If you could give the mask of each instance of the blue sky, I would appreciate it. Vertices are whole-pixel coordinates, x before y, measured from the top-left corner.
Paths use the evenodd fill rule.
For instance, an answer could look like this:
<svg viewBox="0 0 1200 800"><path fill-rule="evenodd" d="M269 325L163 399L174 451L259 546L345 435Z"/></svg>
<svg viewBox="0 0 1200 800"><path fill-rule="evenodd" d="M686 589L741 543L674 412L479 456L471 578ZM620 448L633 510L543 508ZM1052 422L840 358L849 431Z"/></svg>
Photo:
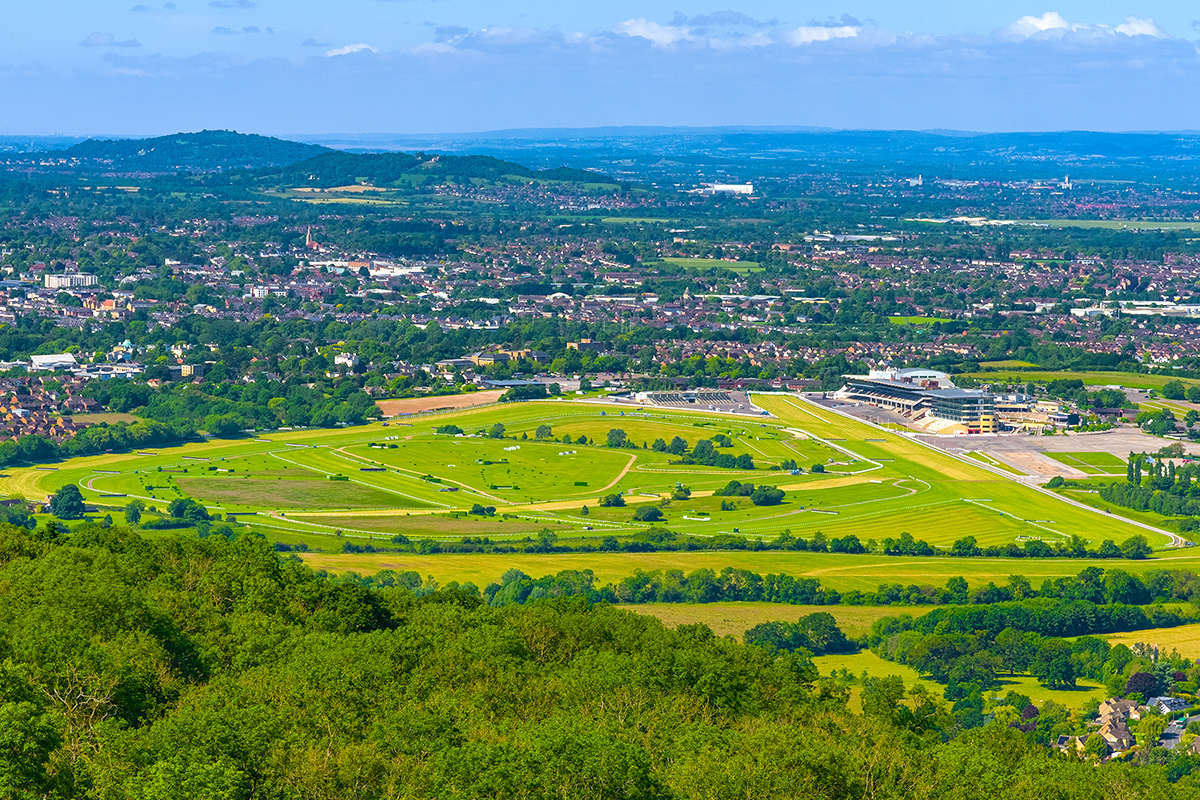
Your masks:
<svg viewBox="0 0 1200 800"><path fill-rule="evenodd" d="M508 128L616 125L759 125L992 130L1200 130L1200 4L1158 0L1030 3L956 0L832 2L745 0L732 7L675 0L611 0L603 3L491 0L123 0L4 0L0 28L0 105L5 133L146 134L219 127L273 134L458 132Z"/></svg>

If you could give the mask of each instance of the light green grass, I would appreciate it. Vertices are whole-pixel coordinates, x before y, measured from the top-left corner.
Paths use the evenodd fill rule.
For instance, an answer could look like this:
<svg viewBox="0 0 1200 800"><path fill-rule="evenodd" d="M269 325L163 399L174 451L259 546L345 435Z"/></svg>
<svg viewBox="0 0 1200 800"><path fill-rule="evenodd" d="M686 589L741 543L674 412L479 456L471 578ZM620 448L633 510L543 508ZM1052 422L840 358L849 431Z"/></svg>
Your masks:
<svg viewBox="0 0 1200 800"><path fill-rule="evenodd" d="M1187 386L1200 384L1200 380L1152 374L1121 372L1087 371L1050 371L1033 369L1007 373L1003 370L968 373L969 376L986 382L1006 382L1011 384L1033 382L1047 382L1058 379L1080 379L1088 386L1100 386L1117 385L1139 389L1160 389L1168 382L1178 380Z"/></svg>
<svg viewBox="0 0 1200 800"><path fill-rule="evenodd" d="M131 453L79 458L53 464L56 472L14 467L0 477L0 492L38 499L68 483L79 485L87 500L121 504L135 497L161 509L178 497L191 496L220 512L256 513L262 530L309 534L343 528L347 536L388 537L407 530L435 536L445 512L467 511L477 504L520 517L525 525L601 535L638 532L647 526L632 519L638 505L661 503L680 483L692 489L692 499L664 507L665 527L699 539L726 534L772 539L785 529L805 539L820 531L830 538L853 534L865 542L906 533L944 547L969 531L983 545L1010 543L1029 536L1058 541L1076 532L1095 543L1108 537L1120 542L1137 531L1117 516L1093 514L1006 479L974 463L791 396L755 394L755 400L774 417L741 418L699 410L650 410L566 400L496 405L407 418L403 424L277 433L255 439L215 440L153 450L148 456ZM730 437L732 446L719 452L751 455L757 468L749 471L677 463L677 457L647 449L656 439L682 438L690 445L719 433ZM781 506L755 506L742 497L727 511L713 494L732 480L778 486L786 492ZM453 437L434 433L449 422L471 433L503 423L508 439ZM602 443L611 429L622 428L636 449L574 444L581 436ZM550 425L555 437L569 436L573 444L533 440L539 425ZM622 509L599 509L600 497L620 492L628 505ZM419 524L397 524L396 514L439 514ZM795 459L803 474L768 469ZM459 538L459 524L444 524L441 538ZM343 475L347 481L328 481L330 475ZM820 463L825 474L811 472Z"/></svg>
<svg viewBox="0 0 1200 800"><path fill-rule="evenodd" d="M1122 644L1131 645L1135 643L1157 644L1164 654L1176 649L1181 656L1192 660L1200 658L1200 623L1169 628L1148 629L1139 631L1104 636L1112 644Z"/></svg>
<svg viewBox="0 0 1200 800"><path fill-rule="evenodd" d="M740 261L732 262L721 259L701 258L680 258L669 257L660 259L664 262L686 267L705 270L716 269L723 269L738 272L754 272L763 271L758 262L752 261Z"/></svg>
<svg viewBox="0 0 1200 800"><path fill-rule="evenodd" d="M1018 476L1026 474L986 453L978 451L968 451L966 455L974 459L990 466Z"/></svg>
<svg viewBox="0 0 1200 800"><path fill-rule="evenodd" d="M952 321L948 318L929 317L919 316L892 316L888 318L892 324L899 325L925 325L937 322L944 323Z"/></svg>
<svg viewBox="0 0 1200 800"><path fill-rule="evenodd" d="M1045 455L1058 462L1093 476L1124 475L1126 471L1126 462L1114 455L1104 452L1046 452Z"/></svg>

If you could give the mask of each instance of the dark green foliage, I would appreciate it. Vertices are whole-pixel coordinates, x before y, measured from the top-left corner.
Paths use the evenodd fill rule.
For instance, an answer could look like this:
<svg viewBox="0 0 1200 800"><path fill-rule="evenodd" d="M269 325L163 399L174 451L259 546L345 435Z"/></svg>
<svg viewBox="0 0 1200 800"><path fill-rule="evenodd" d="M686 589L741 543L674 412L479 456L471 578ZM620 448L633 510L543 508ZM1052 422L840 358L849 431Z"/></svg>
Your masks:
<svg viewBox="0 0 1200 800"><path fill-rule="evenodd" d="M60 489L52 496L50 504L51 512L58 518L68 520L80 519L86 511L81 492L75 484L67 484Z"/></svg>
<svg viewBox="0 0 1200 800"><path fill-rule="evenodd" d="M781 489L764 485L760 485L751 492L750 497L752 503L757 506L770 506L782 504L786 492Z"/></svg>
<svg viewBox="0 0 1200 800"><path fill-rule="evenodd" d="M599 501L598 505L602 507L624 507L626 503L623 496L618 493L614 493L605 496Z"/></svg>
<svg viewBox="0 0 1200 800"><path fill-rule="evenodd" d="M39 543L22 530L0 526L0 649L0 796L17 800L88 798L271 800L290 798L629 798L639 800L765 797L835 800L1029 797L1050 786L1057 800L1117 796L1196 798L1188 769L1114 764L1097 767L1051 756L1043 744L1063 718L1052 702L1034 710L1029 733L995 724L964 730L982 722L978 689L957 691L953 707L892 678L863 681L863 717L847 709L845 689L816 683L817 671L801 648L834 653L849 646L828 614L807 615L791 627L759 630L760 648L718 638L703 624L669 629L655 619L554 594L512 571L483 594L471 585L425 586L417 572L380 574L376 588L322 577L253 536L144 540L119 528L80 527L62 544ZM592 582L588 573L562 573L555 584L577 595Z"/></svg>
<svg viewBox="0 0 1200 800"><path fill-rule="evenodd" d="M770 622L757 625L746 631L743 638L746 643L783 650L792 651L803 648L814 655L851 652L857 649L843 634L832 615L826 612L818 612L801 617L796 623Z"/></svg>
<svg viewBox="0 0 1200 800"><path fill-rule="evenodd" d="M655 522L663 519L663 514L661 510L653 506L640 506L635 511L633 517L634 521L638 521Z"/></svg>

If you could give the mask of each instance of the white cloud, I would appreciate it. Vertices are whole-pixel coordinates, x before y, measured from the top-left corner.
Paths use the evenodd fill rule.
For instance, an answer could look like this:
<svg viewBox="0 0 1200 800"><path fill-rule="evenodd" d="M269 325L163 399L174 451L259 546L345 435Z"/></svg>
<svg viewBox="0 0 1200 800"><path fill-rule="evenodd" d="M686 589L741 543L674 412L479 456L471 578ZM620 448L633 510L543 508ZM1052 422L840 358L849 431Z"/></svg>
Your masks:
<svg viewBox="0 0 1200 800"><path fill-rule="evenodd" d="M1158 26L1151 18L1139 18L1130 16L1123 23L1115 28L1116 32L1129 36L1149 36L1160 39L1171 38L1169 34Z"/></svg>
<svg viewBox="0 0 1200 800"><path fill-rule="evenodd" d="M804 26L784 32L782 36L783 40L789 44L799 47L817 42L826 42L838 39L856 38L860 32L862 28L848 25L835 27L817 26Z"/></svg>
<svg viewBox="0 0 1200 800"><path fill-rule="evenodd" d="M343 56L363 52L378 53L377 49L369 44L361 43L356 43L332 49L324 53L328 57L332 57Z"/></svg>
<svg viewBox="0 0 1200 800"><path fill-rule="evenodd" d="M669 48L681 42L689 42L696 41L698 37L694 36L689 29L680 26L666 25L649 21L644 18L637 18L618 23L614 28L615 32L636 38L640 38L650 41L654 46Z"/></svg>
<svg viewBox="0 0 1200 800"><path fill-rule="evenodd" d="M1047 12L1040 16L1024 16L997 32L1001 38L1016 39L1038 38L1043 39L1058 39L1070 34L1079 34L1094 38L1117 35L1122 35L1130 37L1145 36L1161 39L1173 38L1149 17L1127 17L1124 22L1114 27L1098 23L1071 23L1057 12Z"/></svg>
<svg viewBox="0 0 1200 800"><path fill-rule="evenodd" d="M81 42L79 46L101 48L109 47L132 48L140 47L140 42L134 39L118 41L112 33L101 32L97 31L92 33Z"/></svg>

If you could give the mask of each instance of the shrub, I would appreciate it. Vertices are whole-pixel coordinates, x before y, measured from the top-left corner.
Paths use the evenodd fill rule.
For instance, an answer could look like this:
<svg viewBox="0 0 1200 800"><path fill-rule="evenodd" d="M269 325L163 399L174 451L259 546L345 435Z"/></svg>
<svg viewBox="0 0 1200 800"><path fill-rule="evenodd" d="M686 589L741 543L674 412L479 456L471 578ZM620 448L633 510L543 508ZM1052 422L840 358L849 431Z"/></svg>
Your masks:
<svg viewBox="0 0 1200 800"><path fill-rule="evenodd" d="M600 501L599 505L602 507L624 507L626 504L623 496L619 493L615 493L604 496Z"/></svg>

